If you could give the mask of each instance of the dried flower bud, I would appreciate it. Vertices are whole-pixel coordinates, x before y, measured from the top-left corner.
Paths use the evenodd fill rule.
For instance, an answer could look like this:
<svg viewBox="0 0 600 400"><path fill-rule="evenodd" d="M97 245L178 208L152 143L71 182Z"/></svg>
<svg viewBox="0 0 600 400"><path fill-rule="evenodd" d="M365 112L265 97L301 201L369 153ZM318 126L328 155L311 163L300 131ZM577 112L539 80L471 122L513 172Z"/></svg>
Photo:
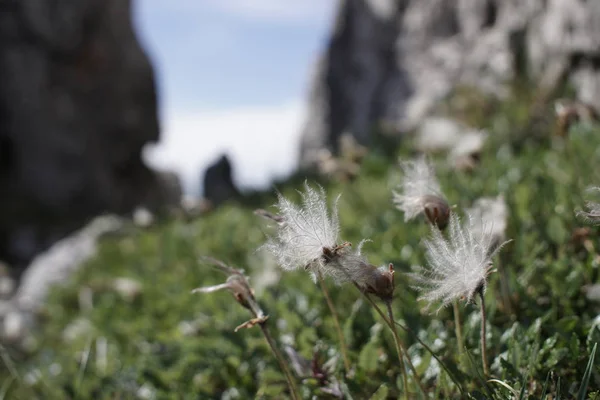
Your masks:
<svg viewBox="0 0 600 400"><path fill-rule="evenodd" d="M436 196L427 195L422 198L424 212L427 218L430 223L436 225L440 229L444 229L447 225L449 220L450 212L450 207L446 200Z"/></svg>
<svg viewBox="0 0 600 400"><path fill-rule="evenodd" d="M249 284L247 279L242 270L236 269L227 265L223 262L210 257L201 257L201 260L213 264L215 267L228 276L226 282L221 284L206 287L196 288L191 293L210 293L225 289L230 291L238 303L250 311L254 316L254 318L238 326L235 330L236 331L242 328L249 328L258 324L264 323L268 317L262 310L255 298L254 293Z"/></svg>
<svg viewBox="0 0 600 400"><path fill-rule="evenodd" d="M387 271L385 267L378 268L370 264L371 272L370 277L364 281L365 292L379 297L382 301L387 302L392 301L395 287L394 278L394 267L390 262Z"/></svg>
<svg viewBox="0 0 600 400"><path fill-rule="evenodd" d="M576 101L571 101L567 99L561 99L555 102L555 114L557 118L555 130L556 135L564 137L566 136L571 126L580 121L587 123L591 123L593 121L598 121L598 114L592 105Z"/></svg>

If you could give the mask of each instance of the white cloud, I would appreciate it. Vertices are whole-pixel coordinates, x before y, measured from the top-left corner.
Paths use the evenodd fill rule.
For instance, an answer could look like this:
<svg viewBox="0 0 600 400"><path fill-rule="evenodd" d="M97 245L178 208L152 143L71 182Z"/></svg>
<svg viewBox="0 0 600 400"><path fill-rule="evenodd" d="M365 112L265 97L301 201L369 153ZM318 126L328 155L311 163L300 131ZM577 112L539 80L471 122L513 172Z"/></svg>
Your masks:
<svg viewBox="0 0 600 400"><path fill-rule="evenodd" d="M182 179L186 193L195 194L200 190L201 179L207 166L214 161L223 153L227 153L233 165L235 183L242 188L266 188L274 178L289 175L296 169L298 163L300 136L304 113L302 102L294 101L276 106L248 107L224 110L197 110L190 112L166 112L162 125L162 141L158 145L146 147L144 156L149 164L155 168L172 170L178 173Z"/></svg>

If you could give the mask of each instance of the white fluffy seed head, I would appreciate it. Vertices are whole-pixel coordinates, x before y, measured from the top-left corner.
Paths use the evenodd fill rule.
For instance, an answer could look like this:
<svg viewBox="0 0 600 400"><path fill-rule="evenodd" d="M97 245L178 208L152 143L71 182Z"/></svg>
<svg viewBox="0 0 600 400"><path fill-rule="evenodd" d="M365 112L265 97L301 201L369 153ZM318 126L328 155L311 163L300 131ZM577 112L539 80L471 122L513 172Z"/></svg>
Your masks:
<svg viewBox="0 0 600 400"><path fill-rule="evenodd" d="M496 197L486 197L476 200L471 208L467 209L466 212L473 221L473 235L478 236L484 235L483 229L485 225L493 239L493 244L498 245L504 241L506 237L506 231L508 223L509 210L503 195L499 195Z"/></svg>
<svg viewBox="0 0 600 400"><path fill-rule="evenodd" d="M483 149L486 140L488 136L487 132L480 130L472 130L460 136L452 148L449 155L450 159L455 160L460 157L467 156L480 153Z"/></svg>
<svg viewBox="0 0 600 400"><path fill-rule="evenodd" d="M281 267L286 270L304 269L310 272L315 280L319 276L330 277L338 284L354 282L364 291L378 296L385 300L391 300L393 293L393 268L388 271L369 264L361 252L364 240L354 250L349 242L340 243L339 234L339 224L336 205L329 211L324 190L320 187L316 190L305 184L305 191L301 193L302 201L301 205L297 205L280 195L278 203L279 215L274 215L262 210L256 210L258 214L276 222L276 234L262 247L273 254Z"/></svg>
<svg viewBox="0 0 600 400"><path fill-rule="evenodd" d="M393 201L397 208L403 212L405 221L410 221L422 213L426 213L428 218L431 219L430 214L440 219L437 221L429 221L445 225L449 211L449 207L446 199L442 192L433 167L424 156L416 159L401 162L401 167L403 171L403 176L397 190L393 192Z"/></svg>
<svg viewBox="0 0 600 400"><path fill-rule="evenodd" d="M273 254L282 268L286 270L294 270L300 268L318 268L322 262L323 248L336 248L339 240L339 226L337 208L334 203L331 213L327 206L326 196L323 188L314 189L305 183L305 191L301 193L302 201L301 205L296 205L281 195L279 197L277 206L280 216L284 222L278 225L275 236L271 237L263 247Z"/></svg>
<svg viewBox="0 0 600 400"><path fill-rule="evenodd" d="M455 121L444 117L429 117L424 120L417 133L415 144L416 148L420 151L430 153L448 151L456 142L460 137L464 127Z"/></svg>
<svg viewBox="0 0 600 400"><path fill-rule="evenodd" d="M480 290L485 291L487 280L492 264L491 259L502 246L498 246L493 250L493 236L486 221L475 222L471 217L462 226L460 219L455 213L451 213L447 240L438 228L433 227L431 236L425 241L427 266L419 269L417 273L411 274L416 283L416 287L423 292L419 299L425 300L429 303L428 308L433 302L442 301L441 308L449 304L456 299L464 299L469 303ZM480 223L481 227L475 228Z"/></svg>

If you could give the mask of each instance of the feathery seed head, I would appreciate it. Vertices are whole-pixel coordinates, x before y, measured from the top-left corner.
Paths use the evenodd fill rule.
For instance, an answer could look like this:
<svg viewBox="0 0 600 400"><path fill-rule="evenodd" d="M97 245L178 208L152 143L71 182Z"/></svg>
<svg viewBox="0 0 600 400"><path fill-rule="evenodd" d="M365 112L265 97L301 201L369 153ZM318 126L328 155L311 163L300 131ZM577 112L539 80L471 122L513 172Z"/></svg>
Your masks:
<svg viewBox="0 0 600 400"><path fill-rule="evenodd" d="M428 153L435 153L444 152L450 150L456 141L459 140L461 133L465 127L453 120L442 117L430 117L425 119L418 130L415 142L416 148L420 151Z"/></svg>
<svg viewBox="0 0 600 400"><path fill-rule="evenodd" d="M494 198L493 197L481 198L475 201L472 207L466 211L473 221L473 235L480 236L484 234L485 221L489 230L489 234L492 235L492 250L498 245L504 242L506 235L506 231L508 223L508 217L509 211L504 196L501 194Z"/></svg>
<svg viewBox="0 0 600 400"><path fill-rule="evenodd" d="M456 160L461 157L468 156L476 156L481 153L488 135L487 132L480 130L472 130L462 135L461 135L454 145L450 152L449 157Z"/></svg>
<svg viewBox="0 0 600 400"><path fill-rule="evenodd" d="M469 172L474 170L480 163L481 159L481 153L488 133L481 131L471 131L464 135L462 135L451 151L448 157L449 163L456 169L460 171L465 171Z"/></svg>
<svg viewBox="0 0 600 400"><path fill-rule="evenodd" d="M586 201L585 206L587 210L581 210L576 212L576 215L584 220L589 223L596 224L600 224L600 203L590 201ZM586 190L589 192L600 192L600 187L591 187Z"/></svg>
<svg viewBox="0 0 600 400"><path fill-rule="evenodd" d="M262 216L277 223L276 234L262 247L275 256L281 267L287 270L304 269L310 272L315 281L320 276L329 276L338 284L353 282L362 290L385 299L392 299L394 284L392 267L388 270L371 265L361 253L362 246L366 241L362 240L355 251L350 242L341 242L339 238L339 224L335 205L331 213L328 211L325 194L322 188L317 191L305 184L305 193L301 193L303 206L298 206L281 196L277 206L281 214L276 215L263 210L256 210L255 214Z"/></svg>
<svg viewBox="0 0 600 400"><path fill-rule="evenodd" d="M274 220L278 223L276 234L263 246L266 250L273 254L282 268L286 270L292 270L303 268L316 272L322 269L324 252L330 250L335 253L339 242L339 225L337 211L335 204L331 212L328 210L325 193L321 187L314 189L305 184L305 191L301 194L302 202L300 207L279 194L278 205L280 215L272 217L258 211L262 215Z"/></svg>
<svg viewBox="0 0 600 400"><path fill-rule="evenodd" d="M502 246L501 245L492 250L493 238L487 223L483 222L483 230L476 232L474 228L475 221L470 217L465 225L461 225L460 219L455 213L451 213L449 225L449 239L445 238L439 229L432 229L431 237L425 240L427 267L421 267L417 273L411 274L415 281L418 289L423 290L420 298L429 302L428 308L433 302L442 301L441 308L449 304L456 299L464 299L469 303L479 291L485 291L488 276L492 266L491 259Z"/></svg>
<svg viewBox="0 0 600 400"><path fill-rule="evenodd" d="M444 195L443 195L432 165L428 163L425 157L421 157L414 160L404 161L400 163L404 174L403 179L398 188L398 191L393 192L393 200L397 208L405 213L405 222L413 219L421 213L425 214L429 222L436 225L442 230L447 224L450 211L450 207Z"/></svg>

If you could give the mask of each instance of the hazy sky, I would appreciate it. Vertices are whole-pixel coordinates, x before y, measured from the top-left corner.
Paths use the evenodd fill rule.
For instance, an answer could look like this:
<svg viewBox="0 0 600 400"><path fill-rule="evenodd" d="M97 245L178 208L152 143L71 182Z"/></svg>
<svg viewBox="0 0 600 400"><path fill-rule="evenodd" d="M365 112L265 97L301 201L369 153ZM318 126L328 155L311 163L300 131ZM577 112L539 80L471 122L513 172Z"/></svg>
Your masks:
<svg viewBox="0 0 600 400"><path fill-rule="evenodd" d="M136 26L143 44L155 66L159 93L162 124L162 140L159 146L148 151L147 158L156 167L176 170L181 174L187 192L197 192L204 168L226 151L233 159L236 182L243 187L266 187L273 176L287 175L297 164L299 134L303 119L303 110L315 61L325 45L336 1L330 0L136 0L135 5Z"/></svg>

